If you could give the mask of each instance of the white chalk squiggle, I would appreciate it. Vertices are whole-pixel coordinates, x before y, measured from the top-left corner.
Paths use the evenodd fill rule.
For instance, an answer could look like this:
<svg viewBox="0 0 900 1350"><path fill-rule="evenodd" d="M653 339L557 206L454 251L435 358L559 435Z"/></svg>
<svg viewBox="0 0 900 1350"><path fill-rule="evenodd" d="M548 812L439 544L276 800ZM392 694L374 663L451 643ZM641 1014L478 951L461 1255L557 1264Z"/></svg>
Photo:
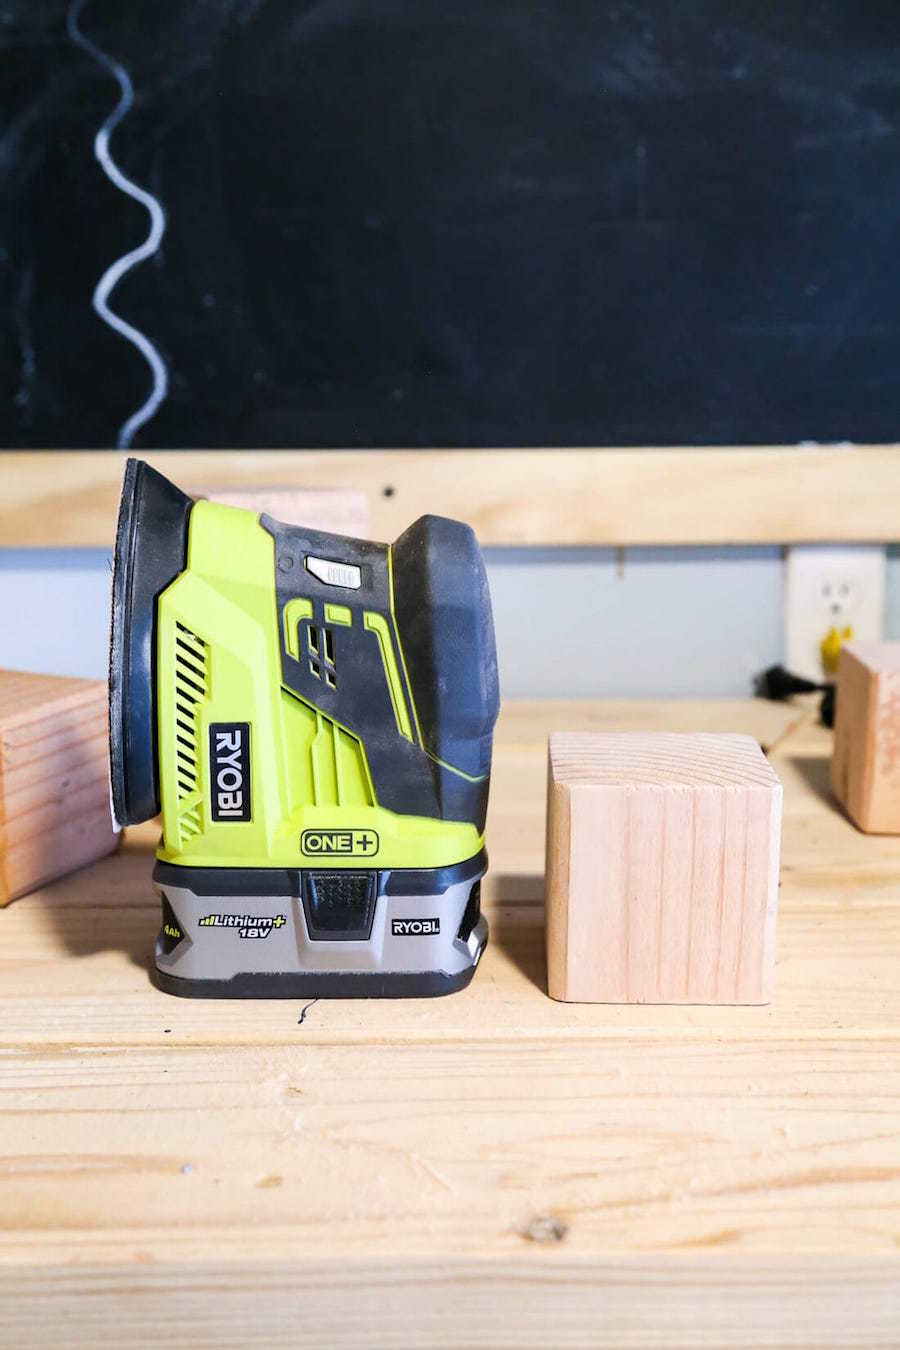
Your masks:
<svg viewBox="0 0 900 1350"><path fill-rule="evenodd" d="M67 15L67 29L70 39L91 56L114 76L120 88L119 102L97 132L94 141L95 157L109 180L121 191L144 206L150 217L150 230L143 243L122 256L106 270L93 292L93 306L98 315L113 329L137 348L147 361L153 376L152 390L144 404L128 418L119 430L117 444L120 449L130 448L135 432L154 416L168 392L168 373L165 363L154 345L146 335L115 313L109 306L108 301L117 284L125 274L157 251L165 230L165 214L158 199L127 178L114 161L108 148L111 134L128 113L134 102L133 84L124 67L100 49L81 32L78 21L86 0L73 0Z"/></svg>

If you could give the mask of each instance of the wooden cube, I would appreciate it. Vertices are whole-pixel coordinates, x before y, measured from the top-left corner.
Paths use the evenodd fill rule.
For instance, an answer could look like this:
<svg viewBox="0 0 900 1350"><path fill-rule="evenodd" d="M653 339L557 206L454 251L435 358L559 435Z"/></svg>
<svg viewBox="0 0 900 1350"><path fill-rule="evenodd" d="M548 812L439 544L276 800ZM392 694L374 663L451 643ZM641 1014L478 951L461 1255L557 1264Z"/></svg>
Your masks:
<svg viewBox="0 0 900 1350"><path fill-rule="evenodd" d="M105 682L0 671L0 905L114 850L118 837L112 826L109 789L107 692Z"/></svg>
<svg viewBox="0 0 900 1350"><path fill-rule="evenodd" d="M758 1004L769 1001L773 977L783 787L755 740L743 735L664 733L556 733L550 738L546 885L546 930L549 994L556 999L585 1002Z"/></svg>
<svg viewBox="0 0 900 1350"><path fill-rule="evenodd" d="M839 660L834 745L831 766L832 789L852 819L863 831L871 833L900 833L900 643L850 642L842 648Z"/></svg>
<svg viewBox="0 0 900 1350"><path fill-rule="evenodd" d="M356 538L369 538L370 518L368 497L363 490L264 487L256 489L210 489L200 494L212 501L269 515L280 522Z"/></svg>

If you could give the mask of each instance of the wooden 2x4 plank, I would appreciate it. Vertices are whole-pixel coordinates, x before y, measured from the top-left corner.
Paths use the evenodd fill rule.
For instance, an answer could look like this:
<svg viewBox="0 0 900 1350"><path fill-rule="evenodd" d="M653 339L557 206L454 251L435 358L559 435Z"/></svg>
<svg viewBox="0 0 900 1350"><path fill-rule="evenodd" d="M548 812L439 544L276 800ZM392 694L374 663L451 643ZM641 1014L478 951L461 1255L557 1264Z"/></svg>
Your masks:
<svg viewBox="0 0 900 1350"><path fill-rule="evenodd" d="M477 1258L340 1261L315 1260L300 1267L285 1258L243 1265L238 1276L232 1266L213 1263L140 1262L130 1267L59 1264L7 1280L0 1270L0 1325L9 1329L9 1346L58 1350L60 1325L71 1350L91 1350L109 1339L113 1315L116 1346L126 1350L174 1344L186 1350L235 1350L258 1345L270 1350L366 1350L459 1350L488 1345L494 1350L583 1350L601 1346L629 1350L697 1350L701 1347L837 1349L896 1345L898 1287L895 1261L843 1260L814 1255L734 1261L707 1250L688 1256L569 1258L564 1251L542 1249L536 1258L485 1263Z"/></svg>
<svg viewBox="0 0 900 1350"><path fill-rule="evenodd" d="M899 536L895 504L900 494L900 457L895 446L797 448L438 450L344 451L155 451L143 456L189 492L202 492L212 485L231 491L279 487L363 490L370 503L372 537L391 540L422 513L434 512L469 521L484 545L664 545L792 543L807 541L892 541ZM112 548L122 465L121 454L111 451L0 453L0 546Z"/></svg>

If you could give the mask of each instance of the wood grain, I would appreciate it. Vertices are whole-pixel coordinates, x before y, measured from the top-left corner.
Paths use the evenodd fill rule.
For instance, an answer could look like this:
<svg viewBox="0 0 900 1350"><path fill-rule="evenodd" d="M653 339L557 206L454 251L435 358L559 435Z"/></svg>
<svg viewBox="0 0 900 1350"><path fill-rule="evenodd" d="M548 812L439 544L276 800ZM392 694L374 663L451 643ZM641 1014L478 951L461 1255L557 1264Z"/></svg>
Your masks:
<svg viewBox="0 0 900 1350"><path fill-rule="evenodd" d="M34 1271L20 1280L0 1274L0 1317L10 1336L4 1345L40 1350L92 1350L104 1343L126 1350L145 1350L148 1345L177 1345L186 1350L242 1350L250 1345L280 1350L463 1350L482 1345L497 1350L697 1350L726 1345L751 1350L797 1347L836 1350L867 1346L895 1347L899 1296L896 1264L891 1259L842 1261L819 1255L734 1261L715 1252L582 1261L559 1250L541 1250L539 1258L484 1262L473 1256L438 1261L412 1257L399 1266L387 1258L296 1264L283 1257L246 1267L241 1276L201 1263L139 1262L130 1267L63 1264ZM110 1327L110 1306L126 1312Z"/></svg>
<svg viewBox="0 0 900 1350"><path fill-rule="evenodd" d="M194 451L149 453L144 457L190 493L214 483L228 492L272 487L363 491L369 500L372 537L391 541L420 514L434 511L470 522L484 545L583 545L790 543L816 541L888 541L898 539L897 499L900 495L900 457L895 446L874 447L598 450ZM112 547L122 469L119 452L45 452L0 453L0 545L7 547Z"/></svg>
<svg viewBox="0 0 900 1350"><path fill-rule="evenodd" d="M900 833L900 643L854 642L843 645L839 661L834 750L832 761L831 782L833 790L859 828L870 833Z"/></svg>
<svg viewBox="0 0 900 1350"><path fill-rule="evenodd" d="M118 841L111 824L107 739L107 696L105 683L0 670L0 905L44 883L109 853Z"/></svg>
<svg viewBox="0 0 900 1350"><path fill-rule="evenodd" d="M546 923L549 993L558 1000L639 1003L763 1003L769 1000L774 967L782 792L777 776L751 736L704 733L587 733L566 731L549 738Z"/></svg>
<svg viewBox="0 0 900 1350"><path fill-rule="evenodd" d="M368 498L362 490L317 488L305 489L272 486L266 489L223 489L208 487L201 490L196 495L222 504L271 516L281 522L356 538L368 538L370 529Z"/></svg>
<svg viewBox="0 0 900 1350"><path fill-rule="evenodd" d="M120 852L18 901L0 916L0 1345L68 1344L351 1347L892 1346L900 1320L900 838L863 835L836 810L827 786L831 738L807 710L757 702L677 703L508 705L501 714L488 834L492 866L484 887L492 938L472 986L452 999L393 1002L215 1002L170 999L151 988L147 972L160 915L150 880L153 829L130 831ZM562 1004L547 998L541 915L547 729L557 725L731 731L768 737L786 794L776 991L769 1007Z"/></svg>

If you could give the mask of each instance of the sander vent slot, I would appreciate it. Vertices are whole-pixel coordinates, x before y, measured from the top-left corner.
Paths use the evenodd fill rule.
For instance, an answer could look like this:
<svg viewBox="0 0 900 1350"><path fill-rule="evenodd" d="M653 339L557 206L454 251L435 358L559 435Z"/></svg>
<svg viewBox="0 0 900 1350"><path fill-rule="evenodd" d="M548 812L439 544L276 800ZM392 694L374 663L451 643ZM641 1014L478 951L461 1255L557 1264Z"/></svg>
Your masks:
<svg viewBox="0 0 900 1350"><path fill-rule="evenodd" d="M317 679L324 679L329 688L337 689L334 639L332 630L328 627L319 627L311 623L307 627L307 642L309 653L309 671Z"/></svg>
<svg viewBox="0 0 900 1350"><path fill-rule="evenodd" d="M198 745L196 712L198 706L208 695L207 644L184 625L176 622L175 647L175 733L174 752L179 805L179 825L184 839L201 833L202 823L198 796L199 780Z"/></svg>

